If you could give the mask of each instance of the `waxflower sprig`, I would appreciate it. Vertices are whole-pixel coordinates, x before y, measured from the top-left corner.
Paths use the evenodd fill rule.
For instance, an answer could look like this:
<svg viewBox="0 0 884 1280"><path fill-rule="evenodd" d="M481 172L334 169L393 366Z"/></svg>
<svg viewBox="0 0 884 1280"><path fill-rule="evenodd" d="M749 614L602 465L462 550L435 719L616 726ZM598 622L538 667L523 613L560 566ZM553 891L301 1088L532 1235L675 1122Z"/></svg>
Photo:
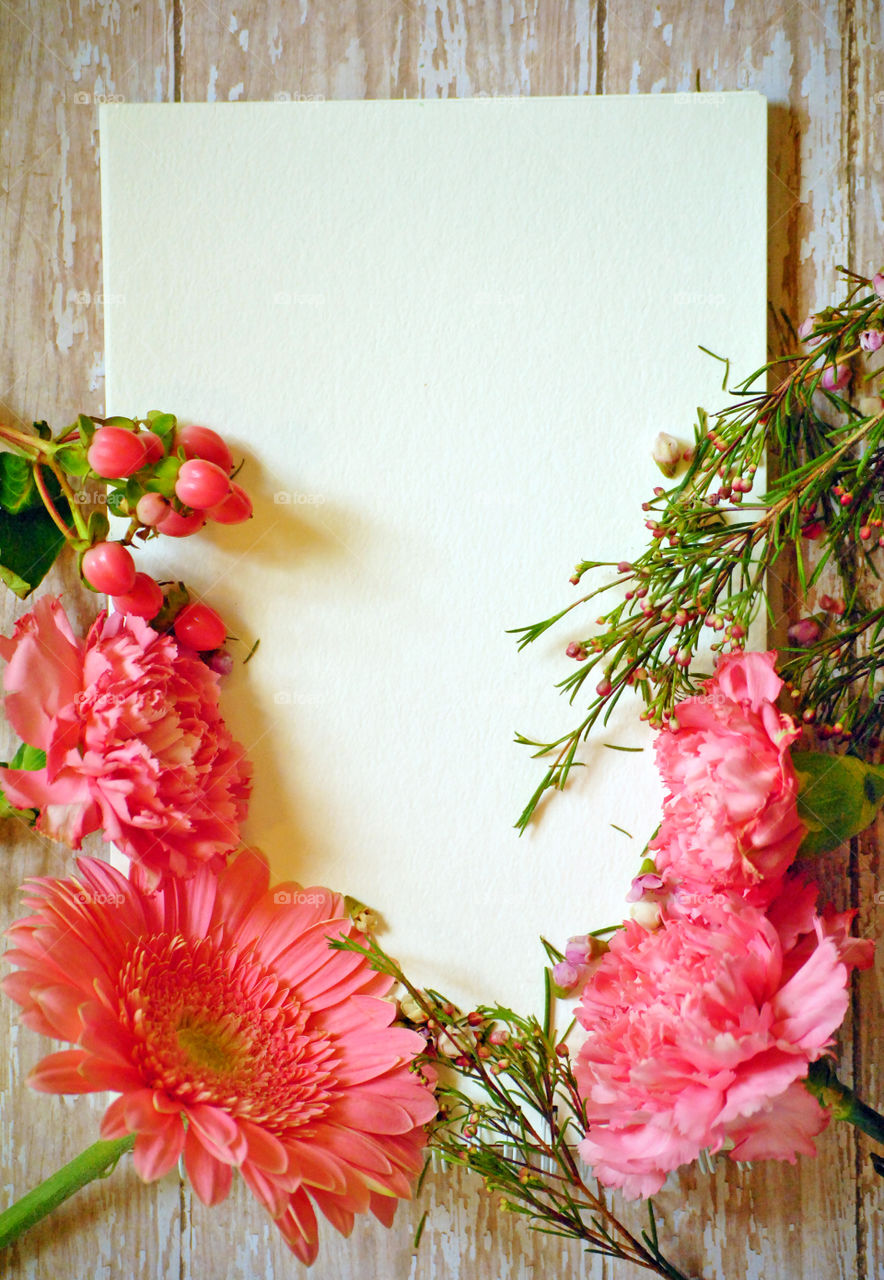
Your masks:
<svg viewBox="0 0 884 1280"><path fill-rule="evenodd" d="M654 728L671 724L676 702L696 692L707 673L701 654L739 651L765 599L766 577L784 552L795 552L800 584L807 597L829 564L842 579L841 595L820 594L816 610L792 627L781 673L806 723L814 723L823 736L873 745L880 733L882 706L876 695L876 644L884 627L884 608L869 608L862 591L864 574L877 577L884 538L884 403L866 392L853 404L842 395L852 377L858 389L880 372L852 367L884 346L884 275L870 280L844 271L849 286L845 298L800 328L806 350L771 361L735 387L735 400L711 418L701 408L684 474L669 488L657 487L643 507L651 542L633 562L581 561L570 579L576 586L590 570L615 569L616 575L544 621L515 630L522 649L576 609L614 587L623 598L594 621L594 630L569 643L566 654L580 665L557 685L573 702L590 682L587 712L576 726L552 742L517 734L517 740L553 761L516 824L523 831L546 789L564 787L579 746L599 721L605 723L624 689L635 688L646 706L642 715ZM776 460L777 478L753 501L747 501L766 454ZM817 544L812 570L806 562L811 544Z"/></svg>
<svg viewBox="0 0 884 1280"><path fill-rule="evenodd" d="M447 1163L479 1175L488 1191L498 1195L500 1209L524 1216L533 1230L580 1241L590 1253L632 1263L671 1280L689 1280L660 1250L657 1218L652 1202L648 1201L648 1229L635 1233L619 1218L610 1205L604 1188L581 1166L574 1147L586 1128L585 1107L575 1079L567 1038L552 1029L549 1004L543 1025L536 1017L522 1016L500 1005L481 1005L465 1015L439 991L418 989L372 936L362 942L351 937L332 942L332 947L364 956L374 969L395 979L404 994L399 1003L404 1023L423 1031L427 1048L419 1060L440 1072L435 1091L440 1111L430 1130L430 1147Z"/></svg>

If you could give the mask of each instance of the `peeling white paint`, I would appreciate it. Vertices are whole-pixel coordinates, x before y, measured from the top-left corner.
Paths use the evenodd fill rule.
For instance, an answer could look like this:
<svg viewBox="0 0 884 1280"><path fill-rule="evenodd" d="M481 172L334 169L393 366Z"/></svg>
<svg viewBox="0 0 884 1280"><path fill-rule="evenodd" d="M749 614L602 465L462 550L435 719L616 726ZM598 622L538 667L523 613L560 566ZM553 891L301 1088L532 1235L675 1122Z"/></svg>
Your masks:
<svg viewBox="0 0 884 1280"><path fill-rule="evenodd" d="M629 89L630 94L639 92L639 84L641 72L641 64L638 60L634 60L633 63Z"/></svg>
<svg viewBox="0 0 884 1280"><path fill-rule="evenodd" d="M268 35L268 52L272 66L280 60L283 50L279 21L274 26L272 31Z"/></svg>
<svg viewBox="0 0 884 1280"><path fill-rule="evenodd" d="M212 63L209 72L209 82L207 92L207 102L211 103L217 101L217 85L219 74L218 67Z"/></svg>
<svg viewBox="0 0 884 1280"><path fill-rule="evenodd" d="M244 51L248 52L249 36L249 29L245 28L239 33L238 40L240 46Z"/></svg>
<svg viewBox="0 0 884 1280"><path fill-rule="evenodd" d="M360 99L365 97L367 88L367 65L365 52L359 39L355 37L349 41L345 55L335 69L334 88L334 97L339 98Z"/></svg>
<svg viewBox="0 0 884 1280"><path fill-rule="evenodd" d="M673 23L668 23L663 28L661 33L664 41L667 46L671 47L673 35Z"/></svg>
<svg viewBox="0 0 884 1280"><path fill-rule="evenodd" d="M425 18L422 28L418 59L418 96L433 98L468 97L473 95L474 90L466 65L466 53L468 41L468 30L463 0L430 0L426 7Z"/></svg>
<svg viewBox="0 0 884 1280"><path fill-rule="evenodd" d="M579 95L600 91L600 86L593 84L596 68L595 38L596 30L595 23L590 21L590 6L581 6L578 12L574 30L574 39L578 52L578 72L575 92ZM530 93L530 84L526 91Z"/></svg>
<svg viewBox="0 0 884 1280"><path fill-rule="evenodd" d="M238 26L237 19L235 13L231 12L229 20L229 28L230 33L234 34L238 31Z"/></svg>
<svg viewBox="0 0 884 1280"><path fill-rule="evenodd" d="M239 82L228 91L228 101L237 101L242 96L244 89L244 82Z"/></svg>

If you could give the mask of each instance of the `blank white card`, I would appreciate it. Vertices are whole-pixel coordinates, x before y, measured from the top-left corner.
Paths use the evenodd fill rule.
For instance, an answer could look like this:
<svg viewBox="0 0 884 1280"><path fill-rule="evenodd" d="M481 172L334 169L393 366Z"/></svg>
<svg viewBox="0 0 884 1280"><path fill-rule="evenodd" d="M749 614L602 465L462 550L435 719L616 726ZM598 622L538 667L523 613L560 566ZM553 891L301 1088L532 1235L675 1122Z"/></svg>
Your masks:
<svg viewBox="0 0 884 1280"><path fill-rule="evenodd" d="M568 577L580 558L618 561L638 553L647 537L640 505L660 478L649 452L660 429L690 441L696 406L721 407L723 367L697 349L703 343L744 375L765 361L765 100L744 93L602 98L109 106L100 111L108 413L140 415L155 407L220 430L246 461L240 478L256 500L252 522L146 548L141 564L162 577L181 577L223 614L243 654L259 638L258 652L226 682L224 714L254 760L256 778L246 837L266 850L277 876L331 885L372 905L388 926L382 940L412 974L468 1004L496 999L538 1012L542 1002L542 934L563 946L569 935L620 921L643 847L658 821L661 794L638 702L625 703L588 745L565 793L550 796L521 840L512 826L545 769L512 736L559 737L583 715L552 687L574 668L564 647L587 633L598 609L590 604L520 655L509 629L547 616L575 598ZM607 750L604 743L645 747L640 755Z"/></svg>

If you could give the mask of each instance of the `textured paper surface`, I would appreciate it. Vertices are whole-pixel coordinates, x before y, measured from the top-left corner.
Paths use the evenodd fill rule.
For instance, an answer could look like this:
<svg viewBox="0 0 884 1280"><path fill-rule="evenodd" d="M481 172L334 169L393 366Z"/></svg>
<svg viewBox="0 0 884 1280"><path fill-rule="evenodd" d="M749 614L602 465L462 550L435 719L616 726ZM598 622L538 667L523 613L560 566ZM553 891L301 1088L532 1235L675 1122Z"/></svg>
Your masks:
<svg viewBox="0 0 884 1280"><path fill-rule="evenodd" d="M330 884L378 908L389 928L384 941L414 975L469 1002L497 999L538 1011L542 1003L542 933L554 941L622 919L626 889L658 819L661 794L636 703L622 707L584 752L588 767L542 806L536 824L519 840L512 826L544 767L511 740L516 729L537 737L562 734L580 715L552 687L573 668L563 648L588 632L584 613L520 655L506 629L545 617L574 598L567 579L578 558L627 559L645 543L641 504L660 477L648 455L659 429L690 439L696 405L720 406L722 367L696 349L701 342L747 373L765 360L765 101L754 94L565 99L102 107L101 140L108 413L140 414L157 407L221 430L245 459L241 480L257 499L252 522L145 550L142 565L201 591L256 654L226 685L225 714L255 762L256 782L246 836L266 849L277 875ZM606 750L601 743L644 746L642 755Z"/></svg>

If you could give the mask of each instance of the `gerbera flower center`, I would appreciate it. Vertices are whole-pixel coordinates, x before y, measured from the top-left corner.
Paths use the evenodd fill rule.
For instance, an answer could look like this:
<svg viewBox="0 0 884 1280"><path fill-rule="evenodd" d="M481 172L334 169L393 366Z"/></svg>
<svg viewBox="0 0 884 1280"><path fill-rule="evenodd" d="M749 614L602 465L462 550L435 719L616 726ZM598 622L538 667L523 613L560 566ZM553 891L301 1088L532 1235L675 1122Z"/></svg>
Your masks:
<svg viewBox="0 0 884 1280"><path fill-rule="evenodd" d="M132 1052L146 1083L186 1105L199 1102L217 1105L274 1129L311 1122L324 1113L334 1095L334 1052L328 1038L310 1030L309 1020L294 992L248 953L224 945L220 938L192 939L164 934L138 940L122 970L119 993L122 1019L134 1038Z"/></svg>

